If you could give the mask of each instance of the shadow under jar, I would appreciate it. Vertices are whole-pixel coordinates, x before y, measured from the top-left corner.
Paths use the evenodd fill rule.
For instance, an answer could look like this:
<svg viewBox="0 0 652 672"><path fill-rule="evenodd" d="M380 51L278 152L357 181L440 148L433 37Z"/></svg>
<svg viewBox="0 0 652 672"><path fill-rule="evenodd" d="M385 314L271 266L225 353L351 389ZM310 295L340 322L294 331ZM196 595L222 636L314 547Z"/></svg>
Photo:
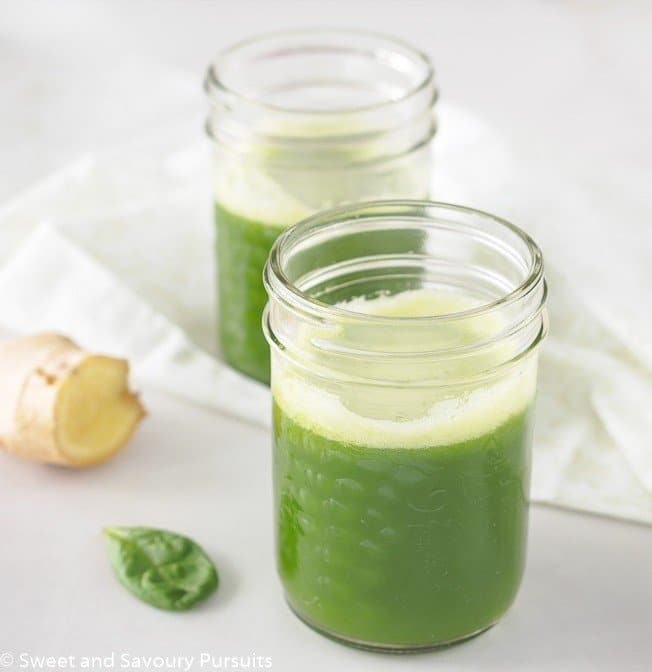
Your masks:
<svg viewBox="0 0 652 672"><path fill-rule="evenodd" d="M540 250L524 232L499 218L466 208L429 202L385 201L335 209L312 217L285 232L274 245L264 274L269 300L263 323L272 354L275 525L278 569L289 605L305 622L328 635L362 647L401 651L437 647L480 633L500 619L515 598L525 564L531 438L539 345L546 334L546 289Z"/></svg>
<svg viewBox="0 0 652 672"><path fill-rule="evenodd" d="M264 382L269 382L269 350L260 327L266 296L262 282L263 268L273 242L285 228L322 209L343 203L384 198L427 198L430 178L430 143L435 131L433 112L436 94L431 66L426 56L397 40L363 32L339 30L307 30L265 35L236 45L222 52L210 67L204 84L211 104L207 129L214 142L214 190L218 287L219 341L225 360L242 373Z"/></svg>

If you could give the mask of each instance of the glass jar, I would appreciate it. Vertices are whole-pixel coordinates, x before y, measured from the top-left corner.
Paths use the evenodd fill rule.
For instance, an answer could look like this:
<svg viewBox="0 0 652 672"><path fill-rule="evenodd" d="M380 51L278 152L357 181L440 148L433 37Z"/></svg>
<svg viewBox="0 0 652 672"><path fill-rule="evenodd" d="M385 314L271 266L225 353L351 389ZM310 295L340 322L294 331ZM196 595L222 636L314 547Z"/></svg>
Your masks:
<svg viewBox="0 0 652 672"><path fill-rule="evenodd" d="M359 646L391 650L413 650L443 645L475 635L494 624L513 602L525 563L531 440L538 348L547 330L545 309L546 291L540 249L523 231L497 217L462 207L431 202L384 201L335 209L312 217L283 233L273 246L264 277L269 300L263 323L272 354L274 489L278 570L290 605L302 620L328 635Z"/></svg>
<svg viewBox="0 0 652 672"><path fill-rule="evenodd" d="M210 67L204 84L211 103L207 129L214 142L216 247L218 286L219 339L224 358L235 368L259 381L269 382L269 350L259 326L266 299L261 273L272 244L284 228L324 208L343 203L382 198L427 198L430 175L429 143L436 129L432 110L436 97L432 68L426 56L398 40L358 31L332 30L305 30L265 35L236 45L222 52Z"/></svg>

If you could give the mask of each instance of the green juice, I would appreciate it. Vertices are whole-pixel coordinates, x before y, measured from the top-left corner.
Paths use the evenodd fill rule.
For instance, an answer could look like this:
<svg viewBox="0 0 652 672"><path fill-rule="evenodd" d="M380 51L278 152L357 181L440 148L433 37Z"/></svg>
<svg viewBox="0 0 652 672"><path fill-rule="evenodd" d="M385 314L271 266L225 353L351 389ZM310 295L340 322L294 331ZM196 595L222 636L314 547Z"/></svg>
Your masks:
<svg viewBox="0 0 652 672"><path fill-rule="evenodd" d="M274 482L278 570L290 605L306 622L331 635L356 644L391 649L428 648L462 639L488 628L501 617L515 598L523 572L526 546L532 412L536 371L535 359L527 359L504 374L480 382L408 387L389 383L377 386L317 378L276 353L273 359L273 391ZM444 314L470 308L469 300L426 290L414 290L372 299L358 298L339 305L361 313L399 317ZM439 342L471 343L501 330L502 323L491 318L483 317L416 336L434 346ZM397 327L377 336L381 352L400 351L416 345ZM416 380L429 364L417 363L400 367L401 380ZM457 381L472 372L466 358L444 374ZM490 368L507 357L503 347L487 351L482 365ZM313 367L336 365L329 350L314 354ZM375 364L365 361L364 372L379 380L387 369L370 370ZM358 335L347 326L341 333L351 344ZM304 344L318 341L318 332L307 331ZM442 372L442 363L432 362L433 374ZM365 330L359 338L372 338Z"/></svg>
<svg viewBox="0 0 652 672"><path fill-rule="evenodd" d="M282 227L255 221L233 213L216 202L215 206L216 254L218 270L219 334L221 348L225 360L236 369L255 379L265 383L269 383L269 348L261 328L261 319L267 296L262 281L263 269L273 242L282 231Z"/></svg>
<svg viewBox="0 0 652 672"><path fill-rule="evenodd" d="M481 631L497 621L514 599L523 573L526 541L531 412L523 411L488 433L455 444L418 448L377 448L334 441L299 424L274 405L274 480L277 516L277 563L288 601L300 615L334 635L362 643L418 647L450 642Z"/></svg>

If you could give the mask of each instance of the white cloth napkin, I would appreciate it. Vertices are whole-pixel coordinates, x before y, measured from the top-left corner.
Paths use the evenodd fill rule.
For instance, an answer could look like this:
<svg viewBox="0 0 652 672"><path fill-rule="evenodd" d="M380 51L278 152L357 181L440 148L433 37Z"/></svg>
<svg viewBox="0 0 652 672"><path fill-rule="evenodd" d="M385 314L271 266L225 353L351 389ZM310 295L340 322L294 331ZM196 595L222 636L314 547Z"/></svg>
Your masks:
<svg viewBox="0 0 652 672"><path fill-rule="evenodd" d="M261 425L269 425L269 391L236 373L221 362L215 349L214 282L209 148L191 128L177 125L136 144L119 148L106 155L84 157L0 208L0 327L19 333L49 330L63 331L87 347L128 357L137 378L178 396ZM599 283L586 283L586 259L573 256L595 215L569 183L561 182L553 201L536 192L536 178L507 150L496 131L461 109L441 106L434 187L435 197L499 212L529 230L544 245L551 291L551 334L543 349L533 472L533 500L652 523L652 361L652 327L649 314L641 315L634 298L625 303L615 290L595 295ZM649 289L652 271L640 259L634 266ZM592 262L597 269L605 261L597 256Z"/></svg>

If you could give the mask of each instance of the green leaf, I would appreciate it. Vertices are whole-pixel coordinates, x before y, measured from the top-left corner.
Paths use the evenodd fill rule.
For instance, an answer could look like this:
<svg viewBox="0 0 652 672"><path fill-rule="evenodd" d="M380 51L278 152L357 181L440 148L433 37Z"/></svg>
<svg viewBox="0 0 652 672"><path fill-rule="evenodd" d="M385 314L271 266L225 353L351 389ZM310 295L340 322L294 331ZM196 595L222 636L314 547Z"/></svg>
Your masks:
<svg viewBox="0 0 652 672"><path fill-rule="evenodd" d="M218 575L213 563L201 548L191 539L168 531L139 527L111 527L103 529L107 544L110 562L119 581L134 595L141 600L158 608L177 611L187 610L214 592L218 585Z"/></svg>

